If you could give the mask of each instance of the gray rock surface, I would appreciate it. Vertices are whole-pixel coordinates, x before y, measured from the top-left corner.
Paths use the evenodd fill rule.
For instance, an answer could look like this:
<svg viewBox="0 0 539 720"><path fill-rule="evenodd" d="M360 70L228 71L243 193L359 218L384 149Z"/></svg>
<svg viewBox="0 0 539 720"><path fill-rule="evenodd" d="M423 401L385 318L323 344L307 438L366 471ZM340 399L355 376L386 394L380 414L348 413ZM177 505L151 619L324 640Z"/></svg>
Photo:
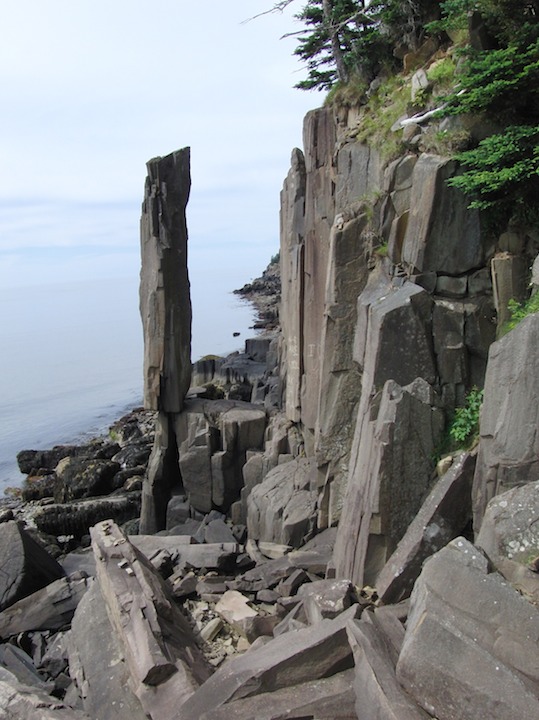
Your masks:
<svg viewBox="0 0 539 720"><path fill-rule="evenodd" d="M19 683L13 674L3 669L0 673L0 714L6 720L92 720L86 713L72 708L55 698L34 687Z"/></svg>
<svg viewBox="0 0 539 720"><path fill-rule="evenodd" d="M254 720L290 720L294 718L309 718L309 720L356 720L354 705L355 697L352 686L353 678L353 670L348 670L337 674L329 678L304 683L269 693L264 693L228 703L218 709L213 709L201 716L199 720Z"/></svg>
<svg viewBox="0 0 539 720"><path fill-rule="evenodd" d="M373 397L372 401L363 399L358 416L346 496L337 534L334 557L337 577L349 579L356 584L372 584L405 533L408 526L418 511L431 482L433 452L441 436L442 421L433 403L433 395L426 381L418 380L404 388L391 380L387 381L381 393Z"/></svg>
<svg viewBox="0 0 539 720"><path fill-rule="evenodd" d="M191 379L191 308L187 262L187 230L185 213L190 191L190 149L186 148L161 157L148 161L141 221L141 250L142 266L140 284L140 308L144 338L144 403L146 408L172 413L180 413Z"/></svg>
<svg viewBox="0 0 539 720"><path fill-rule="evenodd" d="M349 641L353 650L355 667L354 687L356 699L355 707L357 718L368 717L378 720L426 720L432 716L424 712L404 690L398 682L390 648L374 622L366 616L365 619L351 621L348 626Z"/></svg>
<svg viewBox="0 0 539 720"><path fill-rule="evenodd" d="M457 167L456 162L434 155L423 154L419 158L413 170L413 183L409 218L402 253L403 260L411 269L421 272L435 271L450 275L457 275L481 266L485 258L484 241L481 234L478 211L467 209L468 202L464 194L446 184L446 180L455 174Z"/></svg>
<svg viewBox="0 0 539 720"><path fill-rule="evenodd" d="M425 710L440 720L461 720L468 717L477 720L513 720L517 717L539 719L539 666L537 662L537 640L539 629L539 611L523 598L496 573L488 574L488 563L479 550L462 538L457 538L427 561L413 591L403 647L397 665L397 677L402 685Z"/></svg>
<svg viewBox="0 0 539 720"><path fill-rule="evenodd" d="M465 453L455 458L449 470L438 480L417 514L408 527L397 547L376 579L376 588L380 601L385 604L396 603L409 596L415 581L419 575L424 561L454 538L462 534L471 519L471 490L476 459L476 453L471 454Z"/></svg>
<svg viewBox="0 0 539 720"><path fill-rule="evenodd" d="M91 581L77 572L74 576L59 579L4 609L0 614L0 638L5 639L23 632L38 630L55 630L67 626L70 622L78 604L88 588Z"/></svg>
<svg viewBox="0 0 539 720"><path fill-rule="evenodd" d="M135 548L112 522L104 522L91 529L92 545L96 559L97 580L104 599L110 623L126 662L131 688L151 720L164 720L170 716L171 709L185 701L211 673L195 642L185 619L168 597L164 583L143 555Z"/></svg>
<svg viewBox="0 0 539 720"><path fill-rule="evenodd" d="M481 527L476 539L477 546L483 549L495 567L515 588L536 605L539 603L539 531L538 527L539 513L539 482L534 482L514 488L493 498L487 506Z"/></svg>
<svg viewBox="0 0 539 720"><path fill-rule="evenodd" d="M313 486L315 466L312 461L305 459L297 459L271 470L260 484L253 489L248 499L248 513L247 520L249 539L280 543L297 548L313 533L316 521L316 504L318 494Z"/></svg>
<svg viewBox="0 0 539 720"><path fill-rule="evenodd" d="M72 535L79 539L83 536L88 534L89 528L96 523L109 518L114 520L120 524L138 517L141 511L140 493L133 492L125 495L109 496L98 498L91 498L65 503L57 503L39 506L35 511L34 520L36 527L43 532L54 536L67 535Z"/></svg>
<svg viewBox="0 0 539 720"><path fill-rule="evenodd" d="M98 584L95 583L79 604L74 617L68 643L70 673L77 686L85 710L91 718L102 720L114 720L123 717L133 720L147 720L147 716L129 683L129 676L119 639L113 631L108 616L104 599Z"/></svg>
<svg viewBox="0 0 539 720"><path fill-rule="evenodd" d="M305 244L305 186L306 180L305 159L301 150L295 149L291 157L291 167L281 191L280 241L280 253L282 305L288 309L281 317L281 326L283 341L283 356L280 367L282 376L286 379L286 389L284 403L286 415L293 422L299 422L301 415L301 384L303 372L303 347L302 326L303 304L303 271Z"/></svg>
<svg viewBox="0 0 539 720"><path fill-rule="evenodd" d="M15 521L10 521L0 524L0 567L2 571L0 575L0 612L27 596L65 575L61 566Z"/></svg>
<svg viewBox="0 0 539 720"><path fill-rule="evenodd" d="M473 487L474 527L477 533L480 529L482 520L487 504L492 497L517 485L535 481L539 476L539 434L536 429L539 424L539 356L536 351L539 344L539 315L535 314L526 318L513 330L490 347L480 424L480 446Z"/></svg>

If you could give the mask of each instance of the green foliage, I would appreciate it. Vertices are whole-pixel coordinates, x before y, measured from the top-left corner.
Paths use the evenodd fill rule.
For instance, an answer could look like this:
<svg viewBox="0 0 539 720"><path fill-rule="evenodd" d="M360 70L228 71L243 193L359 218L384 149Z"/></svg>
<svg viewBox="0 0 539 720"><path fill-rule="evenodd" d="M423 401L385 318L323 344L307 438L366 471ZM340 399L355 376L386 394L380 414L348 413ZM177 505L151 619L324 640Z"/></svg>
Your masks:
<svg viewBox="0 0 539 720"><path fill-rule="evenodd" d="M522 303L518 303L515 299L511 299L508 304L511 315L511 319L506 324L503 329L503 334L504 334L515 328L524 318L533 313L539 312L539 292L535 292L529 299Z"/></svg>
<svg viewBox="0 0 539 720"><path fill-rule="evenodd" d="M493 211L506 217L515 215L533 224L539 217L537 206L537 198L539 191L539 125L534 126L510 126L503 133L492 135L481 141L476 148L459 153L456 157L465 167L464 173L449 180L450 185L461 190L470 196L472 200L470 207Z"/></svg>
<svg viewBox="0 0 539 720"><path fill-rule="evenodd" d="M306 25L306 33L300 35L299 44L294 53L307 63L308 77L295 86L300 89L311 90L309 89L328 90L339 79L332 48L331 37L332 32L336 32L341 52L345 55L350 53L355 32L354 25L346 19L353 17L357 11L357 4L352 0L338 0L332 3L331 25L328 24L324 15L322 0L309 0L303 8L295 17Z"/></svg>
<svg viewBox="0 0 539 720"><path fill-rule="evenodd" d="M427 24L426 28L429 33L436 34L445 32L450 33L457 31L467 30L468 24L468 13L472 10L475 3L471 0L448 0L440 3L441 18Z"/></svg>
<svg viewBox="0 0 539 720"><path fill-rule="evenodd" d="M436 85L445 86L454 82L456 66L452 57L448 56L432 64L427 71L427 77L429 81Z"/></svg>
<svg viewBox="0 0 539 720"><path fill-rule="evenodd" d="M460 83L454 92L446 98L446 106L443 115L490 112L495 113L498 118L502 115L510 120L520 116L535 117L539 116L539 39L537 35L538 28L534 28L529 35L519 42L496 50L480 51L469 50L463 69L463 73L459 76Z"/></svg>
<svg viewBox="0 0 539 720"><path fill-rule="evenodd" d="M271 257L270 261L270 265L274 264L279 263L280 259L280 252L279 250L276 254Z"/></svg>
<svg viewBox="0 0 539 720"><path fill-rule="evenodd" d="M396 44L414 48L422 39L424 28L424 17L428 16L437 5L436 0L371 0L369 4L356 0L333 0L329 2L331 17L327 17L324 12L324 2L320 0L308 0L296 18L305 24L305 31L299 33L299 43L294 53L306 62L308 77L295 86L301 89L329 90L339 81L346 84L355 75L368 84L382 69L395 69L396 61L393 51Z"/></svg>
<svg viewBox="0 0 539 720"><path fill-rule="evenodd" d="M494 228L507 222L510 217L529 224L536 224L539 220L536 198L539 191L539 26L523 23L508 44L491 50L478 51L468 48L465 53L465 60L458 76L459 82L452 93L445 98L445 106L438 115L483 115L493 118L502 131L496 132L482 140L476 147L459 152L455 157L464 167L464 173L447 181L450 185L461 190L471 197L470 207L489 211L488 224ZM495 17L501 2L490 0L491 17ZM486 0L479 0L479 6L486 6ZM505 34L499 29L501 39Z"/></svg>
<svg viewBox="0 0 539 720"><path fill-rule="evenodd" d="M478 437L479 431L479 420L481 407L483 399L483 391L474 386L468 394L466 398L466 402L464 406L456 409L453 419L449 429L449 435L452 441L459 447L468 447L472 445Z"/></svg>

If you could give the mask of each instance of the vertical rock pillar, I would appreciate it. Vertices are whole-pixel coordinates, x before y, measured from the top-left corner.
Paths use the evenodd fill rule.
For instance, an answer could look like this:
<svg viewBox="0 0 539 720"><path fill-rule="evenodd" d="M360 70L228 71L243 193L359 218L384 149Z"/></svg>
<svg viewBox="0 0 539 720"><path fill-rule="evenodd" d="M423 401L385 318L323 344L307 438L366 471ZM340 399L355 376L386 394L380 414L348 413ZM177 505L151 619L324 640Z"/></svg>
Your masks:
<svg viewBox="0 0 539 720"><path fill-rule="evenodd" d="M185 213L190 191L190 149L184 148L164 157L154 158L148 162L141 222L141 248L140 307L144 339L144 407L159 411L154 446L143 488L141 518L141 532L152 533L164 528L167 505L173 486L181 483L174 426L176 415L181 412L191 379L191 307L187 260L187 229Z"/></svg>

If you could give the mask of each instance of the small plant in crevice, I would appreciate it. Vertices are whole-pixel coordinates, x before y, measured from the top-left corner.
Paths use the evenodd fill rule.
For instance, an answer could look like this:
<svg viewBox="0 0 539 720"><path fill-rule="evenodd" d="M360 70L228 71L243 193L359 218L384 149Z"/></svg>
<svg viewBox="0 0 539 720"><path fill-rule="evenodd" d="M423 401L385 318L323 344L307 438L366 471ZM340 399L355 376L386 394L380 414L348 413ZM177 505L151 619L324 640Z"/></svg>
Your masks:
<svg viewBox="0 0 539 720"><path fill-rule="evenodd" d="M462 407L456 409L449 430L449 437L456 447L470 448L477 440L479 436L479 422L480 412L483 400L483 390L474 386L467 395L465 403Z"/></svg>
<svg viewBox="0 0 539 720"><path fill-rule="evenodd" d="M529 299L521 303L520 303L513 299L509 301L508 305L511 315L511 319L503 326L502 336L513 329L526 317L534 313L539 312L539 291L537 291L531 295Z"/></svg>

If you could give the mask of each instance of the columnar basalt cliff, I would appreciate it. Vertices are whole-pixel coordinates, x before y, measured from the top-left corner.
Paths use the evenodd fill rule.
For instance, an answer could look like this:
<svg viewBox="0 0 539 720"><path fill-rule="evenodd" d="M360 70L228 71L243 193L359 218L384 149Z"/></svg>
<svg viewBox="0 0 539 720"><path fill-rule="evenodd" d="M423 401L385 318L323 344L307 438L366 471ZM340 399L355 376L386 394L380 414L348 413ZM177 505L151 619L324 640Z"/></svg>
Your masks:
<svg viewBox="0 0 539 720"><path fill-rule="evenodd" d="M336 523L344 506L335 559L338 573L362 583L365 565L370 568L367 579L371 583L414 516L431 483L432 459L451 411L473 384L483 384L488 348L495 334L492 288L488 263L495 250L481 231L478 213L467 209L465 197L444 183L456 170L455 164L440 156L410 153L385 165L377 151L354 140L341 115L339 122L330 108L311 112L305 121L305 163L300 151L294 151L291 170L282 192L281 251L283 274L282 345L285 415L302 429L307 455L315 457L319 473L319 528ZM386 397L417 397L406 412L408 431L384 402L384 385L389 381L399 384ZM390 443L384 451L397 423L403 447ZM357 538L366 532L368 537L358 544Z"/></svg>
<svg viewBox="0 0 539 720"><path fill-rule="evenodd" d="M20 720L48 718L186 720L330 720L515 720L539 720L539 432L539 313L532 314L498 340L510 297L523 297L529 281L538 286L539 231L514 225L497 236L485 230L484 218L446 181L460 171L453 159L420 150L421 128L393 161L357 138L356 109L330 106L309 113L304 122L304 150L295 149L281 196L281 282L280 329L272 313L270 332L246 342L245 353L199 363L190 374L190 309L185 212L190 186L188 149L149 161L141 226L142 265L140 302L145 344L145 406L154 412L136 413L115 427L115 441L21 453L19 463L33 476L24 489L32 503L23 510L37 530L16 524L12 510L0 516L0 554L4 555L0 585L0 715ZM451 417L474 385L485 390L478 440L472 445L442 453ZM68 532L92 550L63 555ZM32 581L36 564L48 567L48 576ZM140 526L134 520L142 482ZM16 535L19 552L14 563L11 548Z"/></svg>

